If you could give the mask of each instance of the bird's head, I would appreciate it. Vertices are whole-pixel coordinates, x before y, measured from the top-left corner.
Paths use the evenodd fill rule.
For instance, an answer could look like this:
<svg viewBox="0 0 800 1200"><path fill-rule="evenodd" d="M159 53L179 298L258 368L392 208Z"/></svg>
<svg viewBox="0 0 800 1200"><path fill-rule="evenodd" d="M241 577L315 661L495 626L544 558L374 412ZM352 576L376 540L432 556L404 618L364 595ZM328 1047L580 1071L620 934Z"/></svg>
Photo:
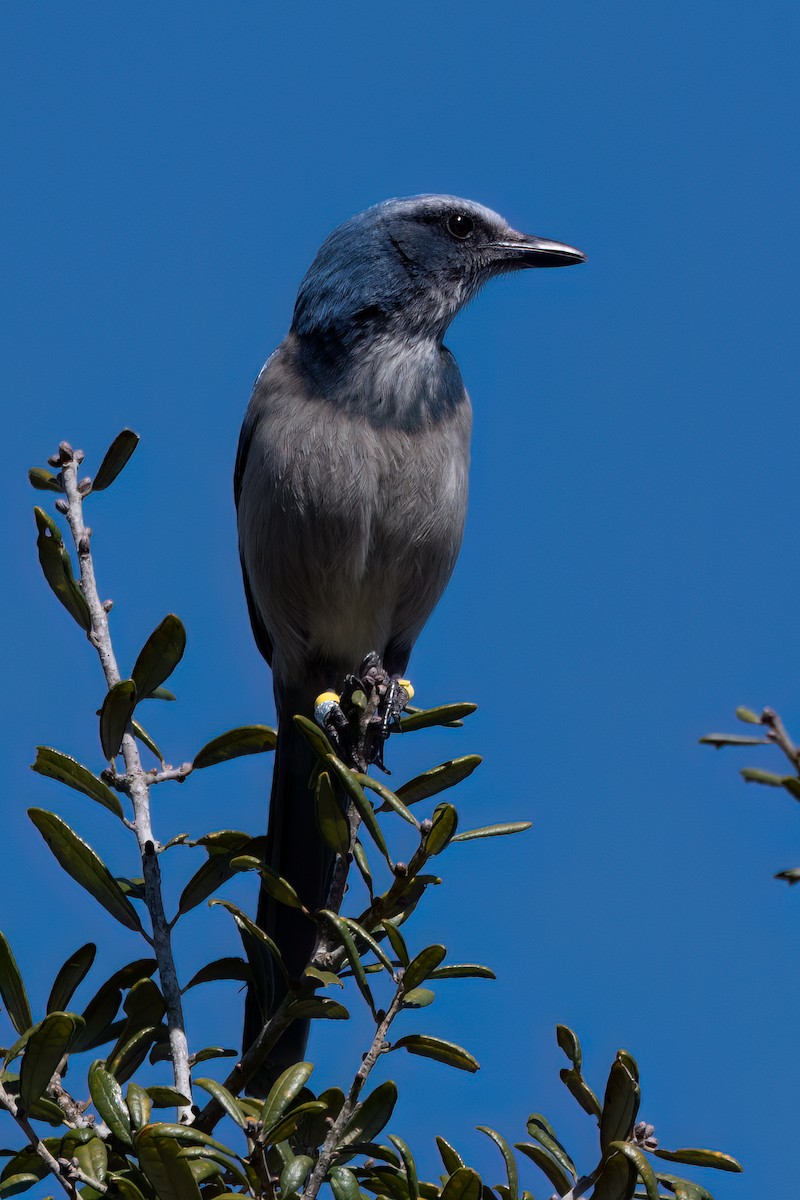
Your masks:
<svg viewBox="0 0 800 1200"><path fill-rule="evenodd" d="M585 261L586 256L575 247L514 231L500 215L474 202L446 195L426 195L385 201L354 216L332 232L321 247L299 289L292 328L296 334L330 336L347 346L362 336L390 330L395 334L441 338L456 313L494 276L523 268L564 266Z"/></svg>

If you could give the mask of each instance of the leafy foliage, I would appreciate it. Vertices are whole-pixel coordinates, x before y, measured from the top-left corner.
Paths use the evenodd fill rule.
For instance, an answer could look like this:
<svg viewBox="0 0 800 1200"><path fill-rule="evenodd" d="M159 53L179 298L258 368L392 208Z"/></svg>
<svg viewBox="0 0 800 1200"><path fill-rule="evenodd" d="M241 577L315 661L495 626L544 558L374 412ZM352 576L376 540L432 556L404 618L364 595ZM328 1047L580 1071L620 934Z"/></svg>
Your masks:
<svg viewBox="0 0 800 1200"><path fill-rule="evenodd" d="M35 807L29 814L62 869L127 930L146 941L149 952L95 985L94 996L81 1012L70 1010L77 989L95 968L96 947L91 941L72 952L57 972L47 1001L32 1005L10 945L0 933L0 994L11 1029L0 1072L0 1105L16 1120L21 1140L0 1174L0 1198L23 1193L47 1177L71 1197L121 1197L125 1200L228 1200L236 1196L313 1200L324 1183L337 1200L364 1200L367 1195L405 1200L533 1200L521 1186L521 1166L532 1164L561 1197L629 1200L639 1187L650 1200L670 1195L704 1200L705 1188L660 1170L661 1161L738 1172L739 1163L716 1150L660 1148L652 1126L637 1120L642 1096L637 1061L624 1049L615 1054L601 1100L582 1074L582 1048L573 1030L559 1025L556 1038L568 1061L560 1078L599 1133L597 1158L583 1173L546 1117L534 1112L527 1121L528 1140L514 1144L491 1126L478 1126L498 1152L504 1182L489 1185L443 1137L436 1138L444 1172L435 1180L422 1179L411 1147L397 1133L387 1133L399 1095L394 1081L369 1079L377 1064L399 1050L469 1073L480 1068L471 1050L413 1026L443 980L495 977L488 966L448 961L443 942L414 948L405 928L428 888L440 880L427 869L460 842L526 831L529 821L508 821L460 832L456 804L435 798L469 778L481 760L466 754L433 767L394 790L343 762L323 730L303 716L295 720L320 761L315 783L319 829L343 869L355 861L368 895L359 911L342 912L343 885L319 912L305 911L294 887L265 861L265 838L236 830L216 830L158 846L150 829L153 788L243 755L273 750L275 732L255 724L220 733L180 768L170 768L134 716L143 699L175 699L163 686L183 657L187 637L179 618L170 613L149 636L127 680L106 668L108 690L100 712L100 741L106 764L96 771L61 751L39 746L33 770L96 802L130 827L136 858L129 878L119 879L77 830L52 813ZM139 440L125 429L110 447L94 480L76 480L82 454L63 442L49 466L30 471L33 487L58 494L57 509L67 513L80 550L78 578L56 522L37 508L38 547L45 578L60 601L100 646L110 637L106 617L84 568L90 534L82 527L82 501L115 481ZM264 1096L250 1084L273 1044L293 1019L346 1020L350 1011L325 992L353 979L375 1031L346 1088L312 1089L313 1063L301 1061L284 1072ZM255 1044L222 1080L197 1072L199 1066L236 1053L223 1047L193 1047L183 1023L180 993L220 980L246 981L257 990L269 1015ZM216 893L238 871L255 871L275 901L300 910L318 926L317 947L301 979L289 979L279 948L242 910ZM181 989L170 947L173 926L204 901L229 912L244 951L207 962ZM176 914L164 915L160 864L177 844L205 851L205 861L183 880ZM461 726L476 706L466 703L406 711L398 726L404 734L434 726ZM269 980L276 969L285 975L288 992L276 1008L270 1004ZM172 1067L172 1083L145 1083L145 1063ZM417 842L407 863L393 849L399 831ZM138 742L155 752L161 769L143 770ZM750 744L767 740L715 737L714 744ZM156 1119L160 1109L175 1109L175 1119ZM395 1020L413 1024L396 1034Z"/></svg>

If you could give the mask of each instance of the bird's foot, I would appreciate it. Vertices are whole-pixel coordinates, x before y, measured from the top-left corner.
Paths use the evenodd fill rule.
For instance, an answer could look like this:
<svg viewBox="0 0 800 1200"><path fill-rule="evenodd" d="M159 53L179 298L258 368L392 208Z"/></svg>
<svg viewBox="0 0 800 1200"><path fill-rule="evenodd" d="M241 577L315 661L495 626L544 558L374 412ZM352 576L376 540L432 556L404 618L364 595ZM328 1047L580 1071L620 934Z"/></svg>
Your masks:
<svg viewBox="0 0 800 1200"><path fill-rule="evenodd" d="M413 688L408 680L389 675L384 669L379 655L372 651L362 662L357 674L347 676L343 681L341 694L326 692L319 696L315 704L315 718L328 736L341 760L354 769L365 772L371 764L390 774L384 762L384 746L390 734L398 730L400 715L413 696Z"/></svg>
<svg viewBox="0 0 800 1200"><path fill-rule="evenodd" d="M337 753L341 755L343 736L349 728L349 721L342 708L340 695L331 691L327 691L320 694L316 699L314 709L314 716L317 723L327 735Z"/></svg>

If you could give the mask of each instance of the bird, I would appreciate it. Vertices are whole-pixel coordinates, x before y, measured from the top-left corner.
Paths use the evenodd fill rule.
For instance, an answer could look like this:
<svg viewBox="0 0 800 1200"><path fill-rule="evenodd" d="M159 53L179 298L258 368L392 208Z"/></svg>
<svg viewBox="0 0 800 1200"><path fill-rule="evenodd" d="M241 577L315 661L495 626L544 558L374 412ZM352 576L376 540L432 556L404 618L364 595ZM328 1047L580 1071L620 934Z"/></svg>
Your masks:
<svg viewBox="0 0 800 1200"><path fill-rule="evenodd" d="M350 218L327 236L300 285L289 332L258 375L241 429L234 478L240 556L248 611L257 647L272 670L278 729L267 835L266 862L295 888L307 910L324 908L334 855L317 832L311 779L315 756L293 721L295 714L313 716L316 697L337 687L373 651L391 677L405 674L412 647L450 579L461 546L467 503L472 408L456 360L443 341L453 317L494 277L527 268L556 267L585 262L586 254L570 245L517 232L498 214L472 200L432 194L383 201ZM308 916L275 900L261 887L256 923L277 943L290 977L299 979L313 951L317 931ZM268 1081L304 1056L309 1022L296 1020L278 1041L264 1070ZM252 985L248 993L243 1040L245 1051L259 1033L267 1014ZM271 986L273 1008L285 986L276 978Z"/></svg>

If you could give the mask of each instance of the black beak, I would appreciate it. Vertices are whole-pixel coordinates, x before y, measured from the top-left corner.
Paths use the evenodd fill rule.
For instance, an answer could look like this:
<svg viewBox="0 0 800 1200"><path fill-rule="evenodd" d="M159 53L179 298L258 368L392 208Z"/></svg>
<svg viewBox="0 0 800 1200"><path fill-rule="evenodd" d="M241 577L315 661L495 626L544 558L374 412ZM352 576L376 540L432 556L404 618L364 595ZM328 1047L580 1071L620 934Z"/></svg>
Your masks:
<svg viewBox="0 0 800 1200"><path fill-rule="evenodd" d="M552 240L519 234L511 233L502 241L497 242L493 245L499 252L504 263L510 268L558 267L581 263L587 261L587 256L580 249Z"/></svg>

